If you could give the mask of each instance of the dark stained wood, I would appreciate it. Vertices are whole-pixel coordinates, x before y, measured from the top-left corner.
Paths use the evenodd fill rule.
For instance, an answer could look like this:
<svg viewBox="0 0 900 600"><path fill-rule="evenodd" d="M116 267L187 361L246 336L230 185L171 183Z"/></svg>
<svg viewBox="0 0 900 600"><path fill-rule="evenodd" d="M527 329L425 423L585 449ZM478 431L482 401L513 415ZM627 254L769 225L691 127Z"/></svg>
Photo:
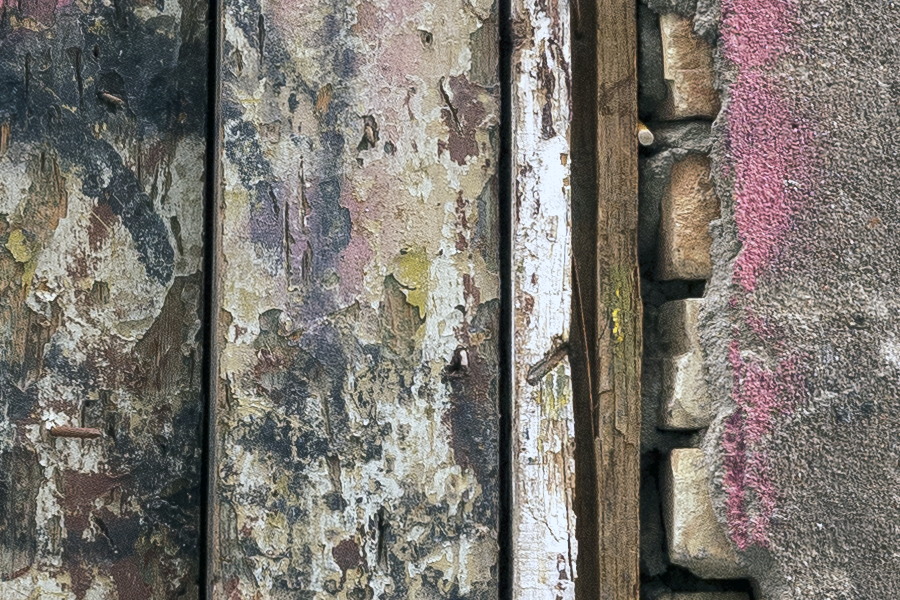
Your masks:
<svg viewBox="0 0 900 600"><path fill-rule="evenodd" d="M638 190L637 141L636 7L634 0L599 0L597 20L598 121L597 126L597 293L596 318L598 354L594 415L596 424L595 459L597 465L599 518L600 594L602 600L637 600L639 585L639 495L640 373L642 342L642 311L637 253Z"/></svg>

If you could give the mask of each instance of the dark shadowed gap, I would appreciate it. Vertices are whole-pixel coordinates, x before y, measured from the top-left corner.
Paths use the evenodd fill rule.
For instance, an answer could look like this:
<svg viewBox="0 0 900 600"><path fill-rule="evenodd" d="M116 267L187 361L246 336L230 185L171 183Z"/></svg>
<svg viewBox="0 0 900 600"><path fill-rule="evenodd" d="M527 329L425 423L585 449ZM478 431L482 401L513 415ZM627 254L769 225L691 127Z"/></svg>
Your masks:
<svg viewBox="0 0 900 600"><path fill-rule="evenodd" d="M214 541L213 520L215 447L216 364L216 319L218 314L217 259L220 242L218 209L221 191L221 178L219 157L221 157L220 68L222 29L220 0L208 2L208 21L207 106L204 207L203 304L202 332L203 356L201 389L203 402L201 425L202 454L201 459L201 491L199 557L199 600L212 600Z"/></svg>
<svg viewBox="0 0 900 600"><path fill-rule="evenodd" d="M514 510L512 488L512 430L515 386L514 381L514 310L513 235L515 219L514 200L512 102L514 81L512 75L513 45L512 14L512 0L498 0L499 24L500 138L498 173L498 193L500 206L499 243L500 277L499 392L500 426L499 439L499 465L500 487L498 535L499 548L498 565L498 597L502 600L512 600L512 514Z"/></svg>
<svg viewBox="0 0 900 600"><path fill-rule="evenodd" d="M574 0L571 27L572 53L571 189L572 215L573 301L570 334L570 364L572 376L573 412L575 435L575 474L576 478L574 507L577 519L576 536L578 547L576 598L582 600L596 594L599 589L599 552L597 471L594 456L595 423L592 407L593 381L592 358L597 356L596 305L597 273L596 265L597 215L596 195L597 191L596 129L597 125L596 5L594 0Z"/></svg>

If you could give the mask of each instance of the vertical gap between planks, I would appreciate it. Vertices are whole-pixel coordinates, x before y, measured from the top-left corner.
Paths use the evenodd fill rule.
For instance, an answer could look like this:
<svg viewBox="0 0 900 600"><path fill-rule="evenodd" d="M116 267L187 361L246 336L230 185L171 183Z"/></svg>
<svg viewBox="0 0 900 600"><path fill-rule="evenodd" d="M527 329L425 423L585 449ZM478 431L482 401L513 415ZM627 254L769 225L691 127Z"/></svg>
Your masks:
<svg viewBox="0 0 900 600"><path fill-rule="evenodd" d="M597 476L593 453L594 429L592 419L593 378L592 357L596 356L596 322L591 317L595 305L596 269L591 267L596 263L596 163L595 159L596 105L596 2L592 0L574 0L571 28L572 52L571 194L572 226L572 274L573 292L570 334L570 363L572 375L573 415L575 435L575 490L576 536L579 552L575 591L577 600L586 600L599 591L599 540L597 506L592 500L597 498Z"/></svg>
<svg viewBox="0 0 900 600"><path fill-rule="evenodd" d="M514 290L513 253L515 221L513 158L513 118L512 101L514 81L512 71L513 49L512 0L498 0L499 20L500 141L498 172L498 194L500 206L499 232L500 238L500 273L499 392L500 427L499 452L500 498L498 532L499 553L498 558L498 599L513 600L513 544L512 521L513 510L512 467L512 442L513 414L515 402L514 343Z"/></svg>
<svg viewBox="0 0 900 600"><path fill-rule="evenodd" d="M221 118L220 101L221 93L220 68L223 11L219 0L211 0L208 4L207 120L206 125L205 186L203 217L204 246L203 263L203 310L202 331L203 357L201 386L203 403L202 433L200 533L199 600L212 600L213 566L216 539L214 510L215 468L216 461L215 448L216 386L218 294L218 259L220 248L219 208L222 190L221 179Z"/></svg>

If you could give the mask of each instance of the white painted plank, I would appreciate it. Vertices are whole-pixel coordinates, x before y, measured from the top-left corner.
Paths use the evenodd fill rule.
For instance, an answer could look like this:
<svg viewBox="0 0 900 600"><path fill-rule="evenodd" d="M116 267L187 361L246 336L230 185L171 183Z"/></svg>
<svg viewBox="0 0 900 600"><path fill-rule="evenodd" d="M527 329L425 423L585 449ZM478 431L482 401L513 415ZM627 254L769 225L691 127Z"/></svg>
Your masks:
<svg viewBox="0 0 900 600"><path fill-rule="evenodd" d="M516 0L513 5L514 45L512 64L515 217L513 248L515 330L514 343L515 371L515 398L513 420L513 597L518 600L573 599L577 549L575 537L574 495L574 435L569 362L566 356L571 300L571 262L569 156L570 89L569 7L565 1Z"/></svg>

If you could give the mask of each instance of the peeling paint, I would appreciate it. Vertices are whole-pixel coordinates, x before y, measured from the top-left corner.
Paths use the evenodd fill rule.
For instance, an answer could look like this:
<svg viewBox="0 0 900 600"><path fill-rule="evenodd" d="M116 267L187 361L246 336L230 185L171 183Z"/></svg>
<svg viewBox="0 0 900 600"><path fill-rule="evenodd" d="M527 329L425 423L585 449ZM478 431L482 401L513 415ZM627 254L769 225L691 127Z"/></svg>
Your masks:
<svg viewBox="0 0 900 600"><path fill-rule="evenodd" d="M0 247L0 514L0 597L90 599L196 597L198 569L200 370L199 323L205 100L205 79L190 74L205 71L205 4L188 0L159 7L54 0L5 4L0 29L0 116ZM51 426L91 427L103 432L98 440L50 437ZM123 103L110 105L103 94L117 97Z"/></svg>
<svg viewBox="0 0 900 600"><path fill-rule="evenodd" d="M570 370L567 357L571 299L571 195L568 163L571 110L570 36L569 7L566 3L514 1L512 80L509 84L513 97L512 127L514 142L513 165L514 179L513 272L515 323L514 347L515 377L512 444L513 511L512 520L513 597L530 600L568 600L574 598L578 549L575 534L574 493L574 428Z"/></svg>
<svg viewBox="0 0 900 600"><path fill-rule="evenodd" d="M230 319L222 325L217 362L218 375L213 594L231 598L492 598L497 594L497 299L495 193L498 105L495 55L472 44L479 31L496 26L493 5L479 1L434 5L349 0L340 5L282 0L224 3L222 248L219 303ZM468 363L453 358L464 348Z"/></svg>

